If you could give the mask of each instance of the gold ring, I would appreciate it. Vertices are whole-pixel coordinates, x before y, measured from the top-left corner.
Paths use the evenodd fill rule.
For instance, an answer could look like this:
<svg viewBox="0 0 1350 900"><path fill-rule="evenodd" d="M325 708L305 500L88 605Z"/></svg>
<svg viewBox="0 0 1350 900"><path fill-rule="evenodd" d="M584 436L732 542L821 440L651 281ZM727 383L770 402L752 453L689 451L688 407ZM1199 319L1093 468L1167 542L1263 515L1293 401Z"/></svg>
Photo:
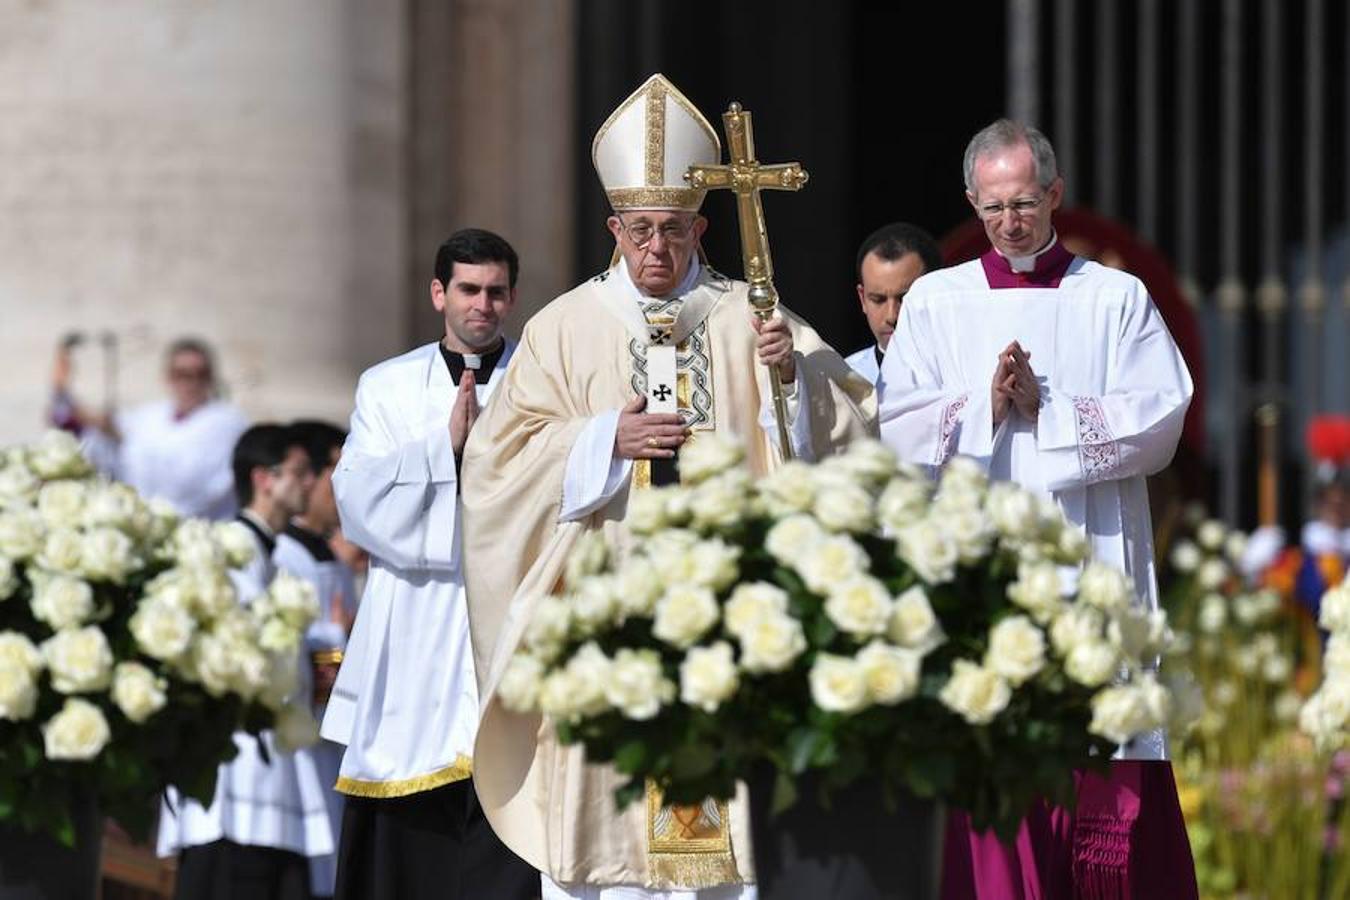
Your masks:
<svg viewBox="0 0 1350 900"><path fill-rule="evenodd" d="M655 448L659 446L658 438L654 436L649 436L647 440L647 446L651 448Z"/></svg>

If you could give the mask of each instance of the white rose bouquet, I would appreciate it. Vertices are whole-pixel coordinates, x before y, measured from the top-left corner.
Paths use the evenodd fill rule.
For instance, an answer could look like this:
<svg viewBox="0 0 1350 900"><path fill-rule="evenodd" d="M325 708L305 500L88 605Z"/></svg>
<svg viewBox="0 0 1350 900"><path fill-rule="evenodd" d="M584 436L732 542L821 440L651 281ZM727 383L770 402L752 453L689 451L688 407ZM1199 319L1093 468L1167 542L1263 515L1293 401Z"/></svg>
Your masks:
<svg viewBox="0 0 1350 900"><path fill-rule="evenodd" d="M252 539L237 526L179 520L163 507L145 502L130 488L96 478L69 434L53 431L33 445L0 449L0 819L73 841L69 811L76 796L95 797L101 810L138 836L149 831L156 796L169 786L209 803L218 765L237 753L232 734L241 729L256 733L292 716L286 700L294 691L296 648L316 609L312 588L284 579L250 607L241 606L227 571L252 555Z"/></svg>
<svg viewBox="0 0 1350 900"><path fill-rule="evenodd" d="M539 599L524 639L498 686L498 698L511 710L545 715L565 744L581 742L591 760L611 763L630 778L616 797L621 805L640 797L649 778L676 804L732 795L737 782L765 763L777 768L776 806L793 802L797 777L815 769L827 789L874 776L884 791L906 790L968 809L977 825L1011 836L1025 810L1040 797L1072 803L1074 768L1104 766L1118 741L1166 725L1172 713L1171 692L1150 671L1171 636L1163 615L1142 613L1122 572L1089 562L1074 590L1065 574L1083 566L1087 543L1052 505L1010 484L990 487L983 472L967 459L951 462L937 483L902 465L878 442L863 443L816 466L792 462L754 483L734 443L701 435L680 457L684 485L633 493L626 553L607 548L598 532L583 537L570 560L561 593Z"/></svg>

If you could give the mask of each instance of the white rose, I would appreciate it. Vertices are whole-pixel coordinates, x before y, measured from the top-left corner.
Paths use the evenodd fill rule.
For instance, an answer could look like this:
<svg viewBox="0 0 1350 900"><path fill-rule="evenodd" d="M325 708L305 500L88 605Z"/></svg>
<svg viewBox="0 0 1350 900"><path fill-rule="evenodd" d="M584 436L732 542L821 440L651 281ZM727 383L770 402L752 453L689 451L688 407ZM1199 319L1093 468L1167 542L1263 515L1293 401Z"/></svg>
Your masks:
<svg viewBox="0 0 1350 900"><path fill-rule="evenodd" d="M540 691L545 670L545 664L533 655L518 652L509 662L496 689L497 696L508 710L524 713L532 712L538 707Z"/></svg>
<svg viewBox="0 0 1350 900"><path fill-rule="evenodd" d="M922 661L922 654L915 650L893 646L881 641L872 641L855 656L858 664L862 667L869 701L876 704L893 705L916 695L919 686Z"/></svg>
<svg viewBox="0 0 1350 900"><path fill-rule="evenodd" d="M1350 582L1343 582L1342 584L1325 592L1321 600L1319 616L1319 623L1322 628L1331 632L1341 632L1350 631Z"/></svg>
<svg viewBox="0 0 1350 900"><path fill-rule="evenodd" d="M565 583L570 587L575 587L585 576L597 574L603 571L608 560L609 554L608 546L602 532L594 530L585 533L577 539L568 557L565 568Z"/></svg>
<svg viewBox="0 0 1350 900"><path fill-rule="evenodd" d="M111 739L111 732L103 712L94 704L78 698L67 698L61 711L42 726L45 752L47 759L82 761L92 759L98 755Z"/></svg>
<svg viewBox="0 0 1350 900"><path fill-rule="evenodd" d="M30 668L12 659L0 657L0 720L21 721L30 718L35 710L39 692L35 675Z"/></svg>
<svg viewBox="0 0 1350 900"><path fill-rule="evenodd" d="M1170 643L1171 633L1167 625L1166 614L1161 610L1148 610L1141 608L1130 608L1119 612L1113 618L1108 627L1108 637L1124 656L1134 661L1145 661L1165 653Z"/></svg>
<svg viewBox="0 0 1350 900"><path fill-rule="evenodd" d="M1207 590L1217 590L1228 580L1230 572L1229 568L1223 560L1218 558L1210 558L1201 563L1196 574L1197 581L1201 588Z"/></svg>
<svg viewBox="0 0 1350 900"><path fill-rule="evenodd" d="M788 596L785 591L773 585L763 582L754 582L738 585L727 600L723 612L725 627L728 633L738 636L743 635L760 616L786 613L788 606Z"/></svg>
<svg viewBox="0 0 1350 900"><path fill-rule="evenodd" d="M869 531L873 526L872 499L866 490L856 484L832 483L818 487L813 508L816 517L828 530L857 533Z"/></svg>
<svg viewBox="0 0 1350 900"><path fill-rule="evenodd" d="M1077 644L1069 651L1064 662L1065 672L1072 680L1086 687L1098 687L1110 681L1118 672L1120 664L1118 650L1110 644L1104 641Z"/></svg>
<svg viewBox="0 0 1350 900"><path fill-rule="evenodd" d="M896 598L887 633L890 641L924 655L947 640L941 625L924 590L917 585L903 592Z"/></svg>
<svg viewBox="0 0 1350 900"><path fill-rule="evenodd" d="M73 478L83 477L91 474L92 469L81 453L78 440L69 432L54 429L46 431L41 438L28 448L27 459L28 465L35 474L44 479Z"/></svg>
<svg viewBox="0 0 1350 900"><path fill-rule="evenodd" d="M1201 607L1197 619L1197 624L1201 631L1210 634L1216 634L1223 630L1227 617L1227 605L1225 600L1220 594L1208 594L1201 600Z"/></svg>
<svg viewBox="0 0 1350 900"><path fill-rule="evenodd" d="M606 700L626 718L638 721L646 721L656 716L662 706L674 697L675 687L664 675L659 653L649 649L636 650L624 648L618 651L610 667L606 690Z"/></svg>
<svg viewBox="0 0 1350 900"><path fill-rule="evenodd" d="M988 487L988 476L983 467L973 459L967 456L956 456L945 464L942 471L941 482L943 487L952 486L973 490L983 495Z"/></svg>
<svg viewBox="0 0 1350 900"><path fill-rule="evenodd" d="M937 521L955 545L959 560L966 564L978 562L988 551L995 534L991 523L979 508L962 508L941 516Z"/></svg>
<svg viewBox="0 0 1350 900"><path fill-rule="evenodd" d="M800 621L790 616L780 613L767 613L756 618L745 628L737 634L741 647L741 665L746 671L754 673L779 672L788 668L805 651L807 644Z"/></svg>
<svg viewBox="0 0 1350 900"><path fill-rule="evenodd" d="M16 631L0 631L0 662L9 662L34 675L43 667L43 655L28 637Z"/></svg>
<svg viewBox="0 0 1350 900"><path fill-rule="evenodd" d="M619 607L612 577L601 575L584 576L579 582L571 582L575 589L567 598L571 604L573 621L582 635L590 635L614 623Z"/></svg>
<svg viewBox="0 0 1350 900"><path fill-rule="evenodd" d="M53 572L78 574L82 568L83 556L83 541L80 533L73 529L54 529L49 531L35 560L39 566Z"/></svg>
<svg viewBox="0 0 1350 900"><path fill-rule="evenodd" d="M540 682L538 705L543 714L558 721L575 722L581 717L580 702L581 694L576 676L565 668L548 673ZM603 699L603 689L599 693Z"/></svg>
<svg viewBox="0 0 1350 900"><path fill-rule="evenodd" d="M172 537L173 558L185 569L220 569L229 567L224 549L216 540L212 532L212 524L203 520L186 520L179 524Z"/></svg>
<svg viewBox="0 0 1350 900"><path fill-rule="evenodd" d="M1330 636L1324 649L1323 664L1328 679L1336 677L1350 677L1350 634L1343 632L1337 632Z"/></svg>
<svg viewBox="0 0 1350 900"><path fill-rule="evenodd" d="M7 599L15 592L19 585L19 580L17 576L14 561L0 554L0 601Z"/></svg>
<svg viewBox="0 0 1350 900"><path fill-rule="evenodd" d="M1286 688L1275 700L1272 706L1272 711L1277 721L1284 723L1292 723L1297 721L1304 702L1303 697L1295 690Z"/></svg>
<svg viewBox="0 0 1350 900"><path fill-rule="evenodd" d="M566 670L572 677L577 696L573 702L579 715L588 716L597 715L609 708L605 690L611 678L613 663L594 642L588 642L580 648L566 664Z"/></svg>
<svg viewBox="0 0 1350 900"><path fill-rule="evenodd" d="M132 541L124 532L108 527L98 527L85 532L80 568L85 577L95 580L121 583L137 564Z"/></svg>
<svg viewBox="0 0 1350 900"><path fill-rule="evenodd" d="M1008 585L1007 592L1009 599L1015 604L1030 613L1033 619L1042 624L1051 621L1063 608L1063 585L1058 567L1054 563L1041 562L1019 564L1017 581Z"/></svg>
<svg viewBox="0 0 1350 900"><path fill-rule="evenodd" d="M1324 685L1305 702L1299 716L1299 726L1302 731L1315 739L1320 746L1335 750L1347 742L1347 726L1350 722L1350 684L1343 679Z"/></svg>
<svg viewBox="0 0 1350 900"><path fill-rule="evenodd" d="M990 723L1011 701L1011 688L1001 676L966 659L956 659L953 664L951 677L939 693L939 700L971 725L980 725Z"/></svg>
<svg viewBox="0 0 1350 900"><path fill-rule="evenodd" d="M239 522L220 522L213 527L213 537L223 552L226 565L231 568L240 568L247 565L257 554L257 542L247 527Z"/></svg>
<svg viewBox="0 0 1350 900"><path fill-rule="evenodd" d="M656 603L662 592L662 583L655 567L649 559L641 556L633 556L627 560L615 575L614 585L620 612L624 616L652 617Z"/></svg>
<svg viewBox="0 0 1350 900"><path fill-rule="evenodd" d="M239 601L236 589L226 573L219 571L201 569L183 573L182 587L192 599L191 607L201 619L208 621L216 619L239 606ZM308 607L303 606L293 612L293 616L306 616Z"/></svg>
<svg viewBox="0 0 1350 900"><path fill-rule="evenodd" d="M1068 656L1074 648L1086 644L1096 644L1101 642L1105 620L1103 614L1098 609L1077 604L1071 604L1065 606L1052 622L1050 630L1051 643L1056 652L1062 657Z"/></svg>
<svg viewBox="0 0 1350 900"><path fill-rule="evenodd" d="M731 469L739 464L744 457L744 449L741 442L733 437L714 432L702 432L682 446L678 455L678 466L682 482L697 484Z"/></svg>
<svg viewBox="0 0 1350 900"><path fill-rule="evenodd" d="M896 473L898 462L896 454L880 440L868 438L851 442L845 453L838 458L844 467L857 477L871 484L879 485L884 483Z"/></svg>
<svg viewBox="0 0 1350 900"><path fill-rule="evenodd" d="M42 483L25 465L10 463L0 467L0 509L27 508L34 502Z"/></svg>
<svg viewBox="0 0 1350 900"><path fill-rule="evenodd" d="M703 587L688 585L669 588L658 602L652 632L655 637L676 647L687 648L699 640L718 621L719 607L712 591Z"/></svg>
<svg viewBox="0 0 1350 900"><path fill-rule="evenodd" d="M524 643L547 663L552 660L570 633L572 620L572 609L569 603L556 596L546 596L537 602L532 613L524 634Z"/></svg>
<svg viewBox="0 0 1350 900"><path fill-rule="evenodd" d="M690 523L691 516L692 488L674 485L657 488L655 492L663 499L663 513L668 526L684 527Z"/></svg>
<svg viewBox="0 0 1350 900"><path fill-rule="evenodd" d="M1105 688L1096 694L1091 701L1092 717L1088 730L1118 744L1124 744L1136 735L1158 727L1162 724L1155 715L1150 705L1149 693L1139 685L1127 684Z"/></svg>
<svg viewBox="0 0 1350 900"><path fill-rule="evenodd" d="M812 698L817 707L827 712L854 713L864 708L868 702L868 684L863 666L855 659L824 653L817 655L809 674L809 681Z"/></svg>
<svg viewBox="0 0 1350 900"><path fill-rule="evenodd" d="M277 612L288 624L299 629L307 627L319 614L319 604L316 590L312 583L285 572L279 572L271 582L267 593Z"/></svg>
<svg viewBox="0 0 1350 900"><path fill-rule="evenodd" d="M730 527L740 522L750 510L749 494L750 484L748 474L743 470L734 470L704 480L695 487L690 495L690 514L693 524L701 528L710 529Z"/></svg>
<svg viewBox="0 0 1350 900"><path fill-rule="evenodd" d="M94 595L90 585L80 579L64 575L51 575L33 579L33 590L31 609L34 617L48 625L55 631L72 628L84 624L94 613Z"/></svg>
<svg viewBox="0 0 1350 900"><path fill-rule="evenodd" d="M1129 608L1133 603L1133 589L1125 574L1117 568L1101 562L1092 562L1087 565L1079 577L1077 591L1080 601L1108 612Z"/></svg>
<svg viewBox="0 0 1350 900"><path fill-rule="evenodd" d="M0 553L13 560L21 562L30 559L39 553L46 539L46 527L37 513L30 509L15 509L0 513Z"/></svg>
<svg viewBox="0 0 1350 900"><path fill-rule="evenodd" d="M1262 664L1262 676L1269 683L1277 685L1287 682L1290 677L1293 668L1290 659L1281 653L1266 658Z"/></svg>
<svg viewBox="0 0 1350 900"><path fill-rule="evenodd" d="M756 489L767 513L777 518L809 511L815 501L816 487L811 467L803 462L793 460L782 465L758 482Z"/></svg>
<svg viewBox="0 0 1350 900"><path fill-rule="evenodd" d="M648 490L634 490L629 493L624 520L625 525L634 535L650 535L662 529L668 524L666 514L666 499L662 489L650 489Z"/></svg>
<svg viewBox="0 0 1350 900"><path fill-rule="evenodd" d="M68 694L104 690L110 682L114 659L106 637L97 626L87 627L62 631L42 643L41 648L46 665L51 674L53 688L58 692Z"/></svg>
<svg viewBox="0 0 1350 900"><path fill-rule="evenodd" d="M708 587L715 591L720 591L735 583L739 575L740 547L728 544L719 539L699 541L689 552L689 557L695 569L692 583Z"/></svg>
<svg viewBox="0 0 1350 900"><path fill-rule="evenodd" d="M148 523L145 532L145 538L150 544L157 545L170 541L178 526L180 519L175 509L166 501L161 498L152 498L146 505L146 510L148 517Z"/></svg>
<svg viewBox="0 0 1350 900"><path fill-rule="evenodd" d="M983 490L962 481L948 482L944 480L939 486L933 499L932 509L935 515L944 515L960 511L981 510L986 496Z"/></svg>
<svg viewBox="0 0 1350 900"><path fill-rule="evenodd" d="M140 499L132 489L122 483L107 483L90 488L87 492L82 517L82 524L87 527L108 527L126 531L135 529L138 518L148 513Z"/></svg>
<svg viewBox="0 0 1350 900"><path fill-rule="evenodd" d="M940 584L951 580L955 574L955 567L958 560L958 548L949 535L930 517L901 528L896 532L897 555L928 584Z"/></svg>
<svg viewBox="0 0 1350 900"><path fill-rule="evenodd" d="M264 650L270 653L286 653L294 651L299 648L301 637L301 632L281 618L277 617L269 617L264 622L259 633L259 646Z"/></svg>
<svg viewBox="0 0 1350 900"><path fill-rule="evenodd" d="M38 494L37 509L45 524L50 528L77 528L83 523L86 501L86 490L84 484L77 481L63 480L48 483L42 486Z"/></svg>
<svg viewBox="0 0 1350 900"><path fill-rule="evenodd" d="M1039 532L1039 508L1035 496L1012 482L1001 482L990 486L985 502L985 509L993 525L1004 538L1020 542L1034 539Z"/></svg>
<svg viewBox="0 0 1350 900"><path fill-rule="evenodd" d="M892 535L925 517L932 491L931 483L926 480L898 477L890 481L877 500L877 516L879 520Z"/></svg>
<svg viewBox="0 0 1350 900"><path fill-rule="evenodd" d="M1152 720L1148 729L1164 728L1172 717L1173 711L1173 704L1171 692L1153 673L1149 672L1137 677L1134 683L1143 698Z"/></svg>
<svg viewBox="0 0 1350 900"><path fill-rule="evenodd" d="M196 629L195 621L186 610L149 596L139 604L129 623L129 628L140 650L153 658L166 661L175 660L188 650Z"/></svg>
<svg viewBox="0 0 1350 900"><path fill-rule="evenodd" d="M1004 618L990 630L984 663L985 668L1001 676L1014 686L1020 685L1035 676L1043 667L1045 662L1046 644L1043 632L1026 617L1018 615Z"/></svg>
<svg viewBox="0 0 1350 900"><path fill-rule="evenodd" d="M317 744L320 738L319 725L307 704L287 703L280 708L273 725L276 745L283 752L291 752Z"/></svg>
<svg viewBox="0 0 1350 900"><path fill-rule="evenodd" d="M1067 524L1061 529L1056 547L1056 557L1058 561L1065 564L1076 565L1083 562L1089 554L1089 543L1084 529L1078 526Z"/></svg>
<svg viewBox="0 0 1350 900"><path fill-rule="evenodd" d="M117 665L114 672L111 696L113 701L131 722L142 723L164 706L167 700L165 680L156 676L149 668L134 662L124 662Z"/></svg>
<svg viewBox="0 0 1350 900"><path fill-rule="evenodd" d="M1201 524L1197 530L1196 537L1200 546L1210 551L1218 551L1224 544L1228 535L1228 529L1221 521L1210 519Z"/></svg>
<svg viewBox="0 0 1350 900"><path fill-rule="evenodd" d="M829 593L823 609L834 624L843 631L856 637L878 636L886 631L891 617L893 602L882 582L868 575L859 575L836 585Z"/></svg>
<svg viewBox="0 0 1350 900"><path fill-rule="evenodd" d="M735 694L740 682L731 645L724 641L719 641L710 646L691 648L680 665L680 700L686 704L710 713L715 712L720 705Z"/></svg>
<svg viewBox="0 0 1350 900"><path fill-rule="evenodd" d="M1246 552L1248 544L1248 537L1241 532L1233 531L1224 543L1223 551L1228 560L1236 566L1240 564Z"/></svg>
<svg viewBox="0 0 1350 900"><path fill-rule="evenodd" d="M1182 573L1187 574L1195 571L1202 561L1203 557L1198 547L1193 543L1184 540L1178 542L1173 549L1170 557L1173 568Z"/></svg>
<svg viewBox="0 0 1350 900"><path fill-rule="evenodd" d="M795 563L796 570L808 587L817 594L826 595L837 586L867 571L869 561L863 549L849 537L842 535L833 535L824 538L813 546L805 549L803 554Z"/></svg>
<svg viewBox="0 0 1350 900"><path fill-rule="evenodd" d="M785 566L793 566L811 548L819 544L827 535L814 518L807 515L793 515L781 520L771 527L765 537L765 548L776 561Z"/></svg>

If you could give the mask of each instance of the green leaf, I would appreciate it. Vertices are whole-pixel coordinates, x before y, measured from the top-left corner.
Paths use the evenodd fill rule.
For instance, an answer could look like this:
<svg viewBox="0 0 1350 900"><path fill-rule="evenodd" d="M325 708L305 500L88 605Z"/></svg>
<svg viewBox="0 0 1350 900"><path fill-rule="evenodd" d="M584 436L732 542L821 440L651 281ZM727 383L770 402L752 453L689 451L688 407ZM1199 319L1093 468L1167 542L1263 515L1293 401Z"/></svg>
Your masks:
<svg viewBox="0 0 1350 900"><path fill-rule="evenodd" d="M796 803L798 793L794 782L789 774L780 770L776 774L771 802L771 815L776 816L784 812Z"/></svg>
<svg viewBox="0 0 1350 900"><path fill-rule="evenodd" d="M807 769L821 739L821 733L809 728L798 728L788 736L788 759L790 771L795 774L800 774Z"/></svg>
<svg viewBox="0 0 1350 900"><path fill-rule="evenodd" d="M685 781L700 778L711 772L717 766L718 756L716 750L710 745L702 743L692 743L679 746L673 753L671 770L674 780Z"/></svg>
<svg viewBox="0 0 1350 900"><path fill-rule="evenodd" d="M614 756L614 765L621 772L632 775L642 771L648 760L648 750L645 742L640 739L635 739L626 742L619 746Z"/></svg>

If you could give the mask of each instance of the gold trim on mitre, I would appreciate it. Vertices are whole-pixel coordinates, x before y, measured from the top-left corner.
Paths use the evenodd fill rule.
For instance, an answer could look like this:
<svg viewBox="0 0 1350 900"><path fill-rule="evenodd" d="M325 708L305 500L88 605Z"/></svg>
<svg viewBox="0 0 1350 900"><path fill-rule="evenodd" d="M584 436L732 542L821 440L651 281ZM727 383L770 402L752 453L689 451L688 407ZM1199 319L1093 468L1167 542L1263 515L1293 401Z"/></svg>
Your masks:
<svg viewBox="0 0 1350 900"><path fill-rule="evenodd" d="M617 211L642 209L698 211L707 191L688 187L682 176L692 164L715 164L721 160L721 145L716 131L699 111L672 83L659 73L653 75L615 109L597 131L592 143L591 159L612 206Z"/></svg>

